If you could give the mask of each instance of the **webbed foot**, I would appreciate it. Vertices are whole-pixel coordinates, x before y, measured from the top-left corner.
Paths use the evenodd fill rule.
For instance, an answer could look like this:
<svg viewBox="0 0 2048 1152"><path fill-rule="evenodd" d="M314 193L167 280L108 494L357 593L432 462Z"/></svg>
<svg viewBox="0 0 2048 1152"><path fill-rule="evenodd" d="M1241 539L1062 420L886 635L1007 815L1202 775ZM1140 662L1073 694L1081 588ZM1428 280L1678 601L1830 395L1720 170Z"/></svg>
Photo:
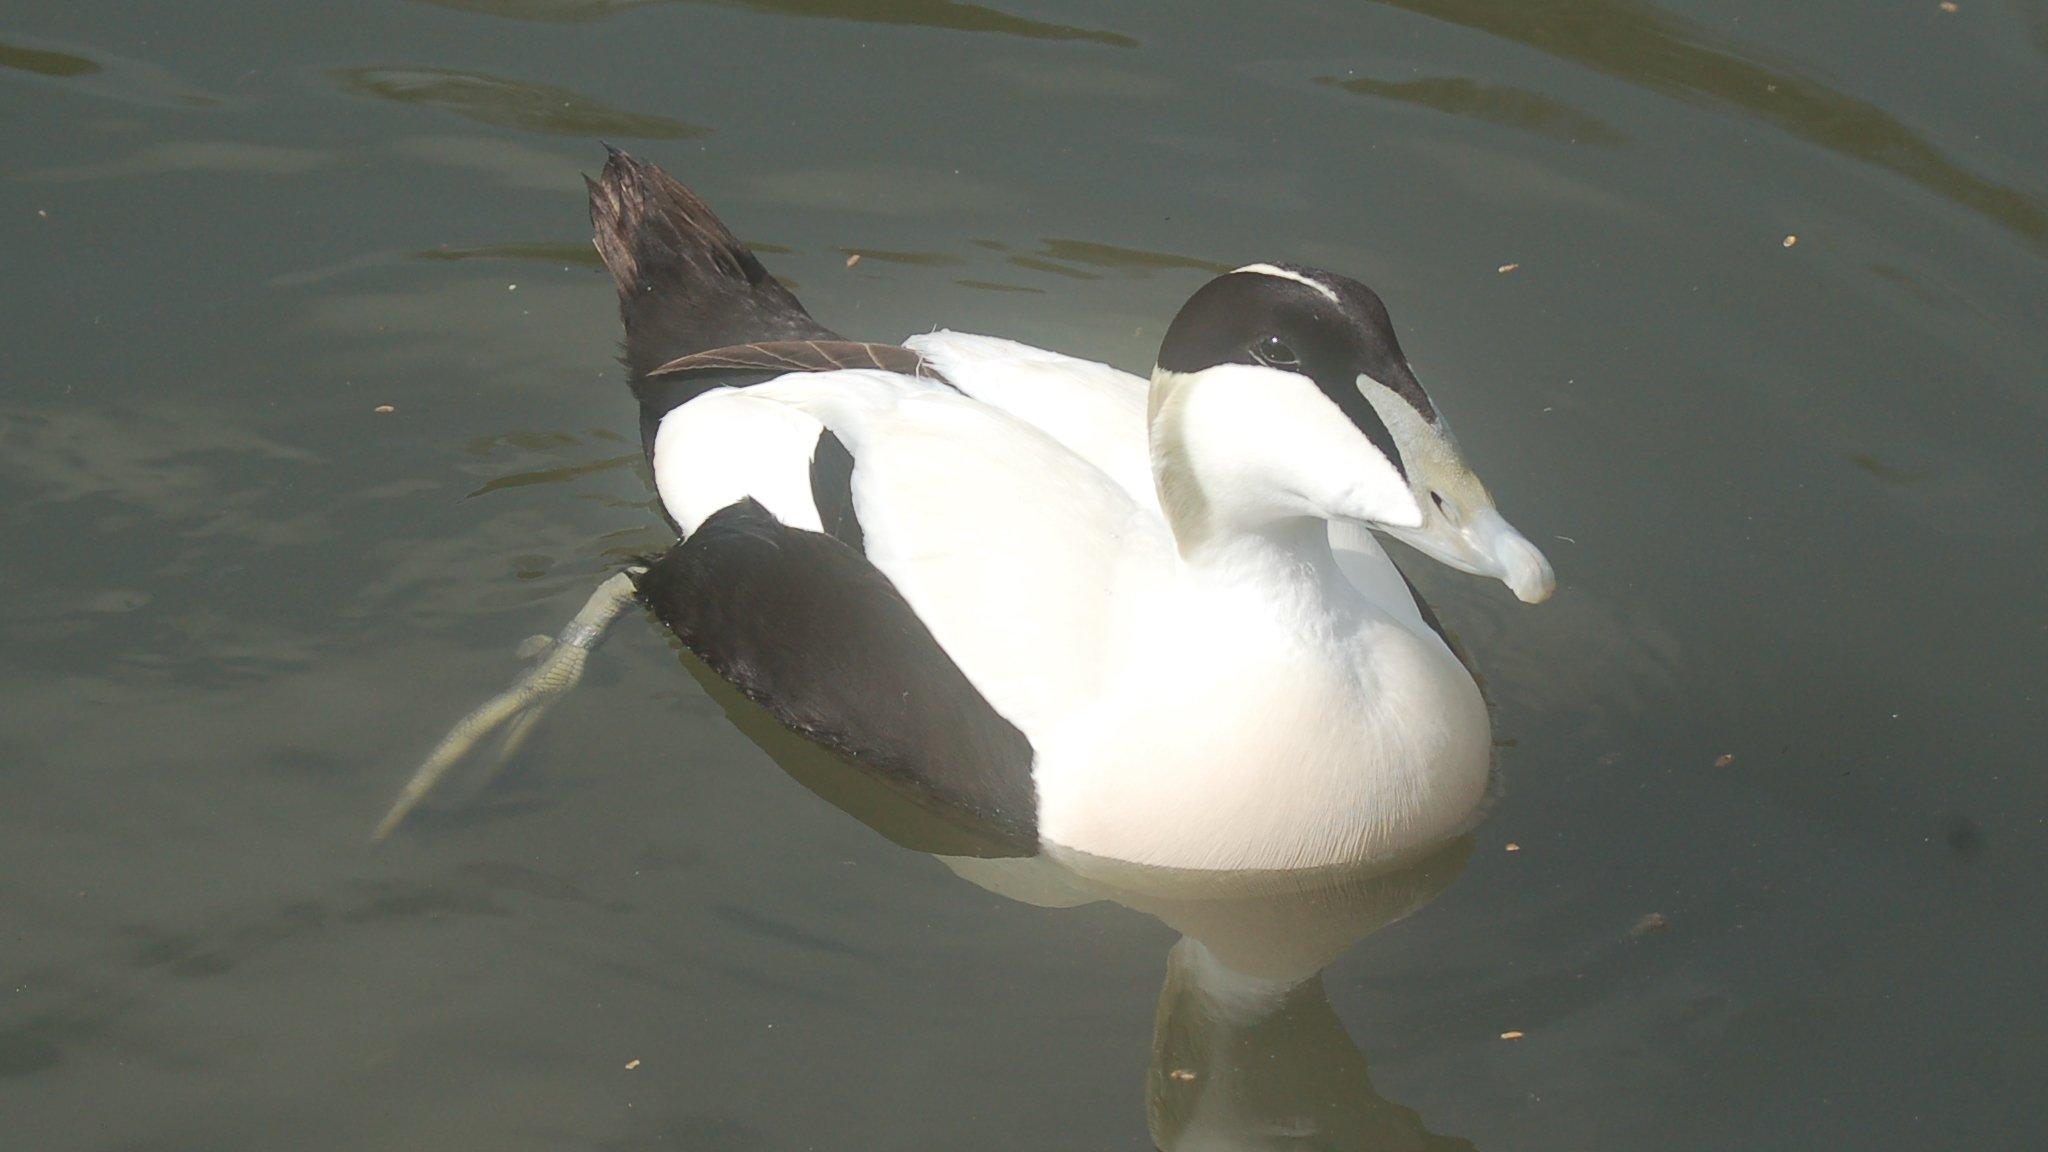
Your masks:
<svg viewBox="0 0 2048 1152"><path fill-rule="evenodd" d="M502 729L496 759L500 765L514 754L547 711L579 683L592 649L599 643L610 623L638 598L633 578L646 570L635 566L606 579L593 593L584 606L552 642L536 644L537 636L521 645L520 654L539 661L507 689L462 718L437 745L407 783L395 802L370 835L374 842L387 838L474 747Z"/></svg>

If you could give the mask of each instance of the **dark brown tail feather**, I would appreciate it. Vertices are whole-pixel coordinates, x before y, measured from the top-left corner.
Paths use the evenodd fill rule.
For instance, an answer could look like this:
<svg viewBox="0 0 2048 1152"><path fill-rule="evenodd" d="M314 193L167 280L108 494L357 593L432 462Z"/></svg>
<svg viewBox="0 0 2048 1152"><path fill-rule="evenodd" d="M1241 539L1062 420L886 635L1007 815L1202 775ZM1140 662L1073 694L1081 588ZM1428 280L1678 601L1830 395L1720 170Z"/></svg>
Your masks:
<svg viewBox="0 0 2048 1152"><path fill-rule="evenodd" d="M651 370L679 358L719 347L773 341L842 339L813 320L800 303L690 190L653 164L644 163L615 148L597 180L586 179L596 246L617 287L625 336L623 359L645 414L655 418L715 382L697 378L649 378Z"/></svg>

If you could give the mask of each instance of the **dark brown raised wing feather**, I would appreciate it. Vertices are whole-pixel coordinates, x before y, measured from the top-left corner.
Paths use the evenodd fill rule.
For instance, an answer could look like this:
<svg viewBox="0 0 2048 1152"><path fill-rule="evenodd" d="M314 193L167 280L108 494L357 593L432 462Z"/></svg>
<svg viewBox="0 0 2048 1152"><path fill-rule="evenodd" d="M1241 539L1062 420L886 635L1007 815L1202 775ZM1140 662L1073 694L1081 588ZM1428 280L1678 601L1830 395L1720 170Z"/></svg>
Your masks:
<svg viewBox="0 0 2048 1152"><path fill-rule="evenodd" d="M648 372L649 376L679 375L696 372L765 371L777 373L823 372L853 369L879 370L943 381L943 377L916 352L903 346L840 340L784 340L733 345L700 351L668 362Z"/></svg>

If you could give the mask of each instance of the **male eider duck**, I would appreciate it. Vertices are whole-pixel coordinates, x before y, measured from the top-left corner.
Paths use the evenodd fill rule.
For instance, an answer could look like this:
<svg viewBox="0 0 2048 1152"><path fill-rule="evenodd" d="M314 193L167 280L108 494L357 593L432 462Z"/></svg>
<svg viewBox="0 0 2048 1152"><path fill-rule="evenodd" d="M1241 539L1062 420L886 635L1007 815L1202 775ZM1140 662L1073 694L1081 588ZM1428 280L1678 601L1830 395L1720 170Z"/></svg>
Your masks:
<svg viewBox="0 0 2048 1152"><path fill-rule="evenodd" d="M626 356L659 500L680 541L631 577L632 590L702 662L787 726L904 790L1003 830L1023 854L1049 850L1157 868L1243 871L1342 867L1412 856L1464 830L1488 792L1491 724L1477 685L1372 533L1385 532L1460 570L1495 577L1531 604L1551 594L1554 574L1541 552L1505 522L1405 359L1379 296L1351 278L1286 263L1249 263L1200 287L1167 327L1150 381L1107 366L995 338L939 330L894 344L855 343L821 326L695 195L658 168L615 151L589 191L596 245L619 290ZM607 611L601 593L557 649L577 670ZM545 683L498 708L501 721L553 690Z"/></svg>

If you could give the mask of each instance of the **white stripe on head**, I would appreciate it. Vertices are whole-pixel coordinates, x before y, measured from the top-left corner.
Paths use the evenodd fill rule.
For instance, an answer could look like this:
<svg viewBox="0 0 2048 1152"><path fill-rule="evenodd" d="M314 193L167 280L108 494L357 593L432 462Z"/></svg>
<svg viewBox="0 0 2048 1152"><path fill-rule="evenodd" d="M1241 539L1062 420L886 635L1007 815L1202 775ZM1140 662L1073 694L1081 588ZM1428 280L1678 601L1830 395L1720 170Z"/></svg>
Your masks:
<svg viewBox="0 0 2048 1152"><path fill-rule="evenodd" d="M1309 286L1322 294L1334 303L1342 303L1333 289L1302 273L1265 263L1254 263L1233 270L1232 274L1247 273L1261 274L1291 280Z"/></svg>

